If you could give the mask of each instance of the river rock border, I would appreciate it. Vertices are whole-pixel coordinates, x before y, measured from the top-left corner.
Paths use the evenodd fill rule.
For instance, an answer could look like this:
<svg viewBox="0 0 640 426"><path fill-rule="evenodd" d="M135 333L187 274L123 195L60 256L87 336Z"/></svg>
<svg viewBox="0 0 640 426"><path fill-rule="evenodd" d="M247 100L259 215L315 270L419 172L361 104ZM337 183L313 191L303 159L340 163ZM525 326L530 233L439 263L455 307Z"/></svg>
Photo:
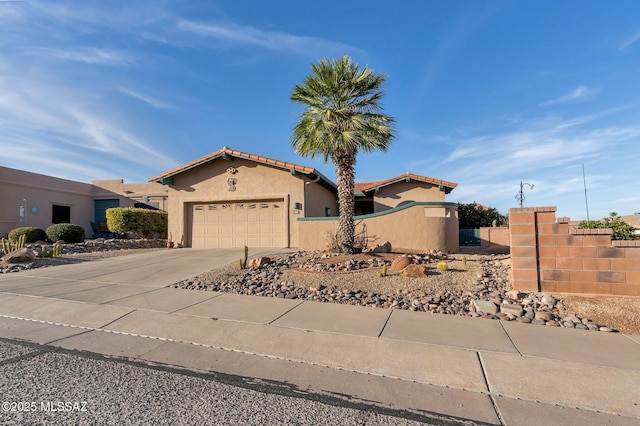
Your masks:
<svg viewBox="0 0 640 426"><path fill-rule="evenodd" d="M309 253L298 252L281 256L258 268L249 269L228 281L214 282L202 282L196 276L175 284L170 287L192 290L227 292L237 294L355 305L464 316L468 317L509 321L516 321L520 323L608 332L616 331L612 328L597 324L587 318L580 318L566 311L563 302L543 293L523 292L512 289L509 272L510 266L492 256L485 256L478 258L482 270L469 291L451 291L444 289L437 293L415 292L406 292L399 294L382 294L374 292L343 290L335 287L313 286L306 288L296 286L294 282L280 280L283 268L291 269L293 265L306 265L303 269L309 272L344 272L344 265L318 263L312 264L299 261ZM438 255L428 254L421 257L419 263L432 263ZM354 270L357 272L374 267L373 266Z"/></svg>

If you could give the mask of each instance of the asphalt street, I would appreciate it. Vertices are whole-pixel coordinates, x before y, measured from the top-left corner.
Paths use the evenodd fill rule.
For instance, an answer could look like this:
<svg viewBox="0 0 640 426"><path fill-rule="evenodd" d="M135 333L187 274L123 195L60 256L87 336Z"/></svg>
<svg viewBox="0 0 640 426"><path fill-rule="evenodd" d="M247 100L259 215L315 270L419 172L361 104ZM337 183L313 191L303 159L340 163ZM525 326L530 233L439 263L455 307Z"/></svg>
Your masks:
<svg viewBox="0 0 640 426"><path fill-rule="evenodd" d="M157 364L153 365L81 351L71 351L51 346L41 345L0 338L0 399L2 403L0 423L4 425L50 425L79 424L128 425L148 424L161 425L192 425L196 424L229 425L414 425L422 424L443 425L472 425L481 423L431 413L396 410L329 395L307 392L290 384L219 373L200 373Z"/></svg>

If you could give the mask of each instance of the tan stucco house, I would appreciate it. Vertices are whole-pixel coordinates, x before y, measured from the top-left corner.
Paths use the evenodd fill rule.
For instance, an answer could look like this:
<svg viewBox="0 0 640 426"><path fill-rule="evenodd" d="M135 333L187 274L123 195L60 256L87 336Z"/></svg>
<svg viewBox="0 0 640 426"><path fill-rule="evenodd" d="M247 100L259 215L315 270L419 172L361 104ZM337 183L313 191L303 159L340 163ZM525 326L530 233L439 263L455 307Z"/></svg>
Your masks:
<svg viewBox="0 0 640 426"><path fill-rule="evenodd" d="M203 248L249 246L254 247L297 248L304 250L325 249L328 235L336 232L338 219L337 185L316 169L224 147L217 151L151 178L145 183L126 183L120 179L95 181L83 183L4 167L0 167L0 236L6 235L11 229L22 226L34 226L45 229L53 223L75 223L84 227L88 237L96 235L95 228L106 223L106 209L112 207L144 206L168 211L169 234L174 242L186 247ZM456 251L458 247L458 227L457 204L446 202L445 197L457 184L409 173L380 181L355 183L357 231L369 236L372 243L390 241L395 248Z"/></svg>
<svg viewBox="0 0 640 426"><path fill-rule="evenodd" d="M150 182L166 185L168 190L169 231L175 241L188 247L296 247L302 249L324 249L327 232L337 225L338 206L336 185L316 169L223 147L215 152L151 178ZM445 202L445 195L458 185L454 183L408 173L388 180L356 184L356 213L359 220L368 221L376 228L384 229L387 221L398 247L409 248L406 244L412 244L419 248L432 248L452 251L457 250L457 204ZM413 234L409 239L401 237L401 233ZM416 232L416 227L421 227L425 231ZM398 211L402 217L390 215ZM382 238L386 237L384 232L379 232Z"/></svg>

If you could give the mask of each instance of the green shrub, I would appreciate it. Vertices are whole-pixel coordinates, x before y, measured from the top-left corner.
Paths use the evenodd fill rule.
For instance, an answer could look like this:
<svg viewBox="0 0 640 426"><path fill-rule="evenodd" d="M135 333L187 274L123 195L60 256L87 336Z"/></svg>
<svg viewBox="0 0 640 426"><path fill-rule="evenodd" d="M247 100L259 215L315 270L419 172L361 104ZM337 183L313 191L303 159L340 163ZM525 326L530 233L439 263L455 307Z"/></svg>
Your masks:
<svg viewBox="0 0 640 426"><path fill-rule="evenodd" d="M79 243L85 241L85 232L84 228L78 225L72 224L55 224L48 227L46 231L46 235L49 241L54 242L61 240L67 243Z"/></svg>
<svg viewBox="0 0 640 426"><path fill-rule="evenodd" d="M622 218L618 216L616 212L611 212L609 217L593 221L581 221L578 226L579 229L588 229L607 228L612 229L612 240L632 240L635 238L634 234L635 228L622 220Z"/></svg>
<svg viewBox="0 0 640 426"><path fill-rule="evenodd" d="M46 235L45 231L39 228L35 227L21 227L13 229L9 232L8 236L11 241L16 242L21 235L25 235L26 243L31 243L39 240L43 241L46 239Z"/></svg>
<svg viewBox="0 0 640 426"><path fill-rule="evenodd" d="M161 234L166 233L168 226L168 217L167 213L162 211L128 207L122 208L108 208L106 212L107 220L107 226L110 232L120 234L133 233L144 238L149 238L156 233Z"/></svg>

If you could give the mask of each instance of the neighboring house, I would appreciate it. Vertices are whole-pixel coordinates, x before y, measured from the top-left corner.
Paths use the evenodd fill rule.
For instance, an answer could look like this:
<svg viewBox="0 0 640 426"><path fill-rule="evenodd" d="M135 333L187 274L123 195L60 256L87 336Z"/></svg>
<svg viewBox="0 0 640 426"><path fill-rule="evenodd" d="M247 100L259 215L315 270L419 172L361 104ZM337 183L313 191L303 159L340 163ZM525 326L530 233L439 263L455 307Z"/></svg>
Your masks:
<svg viewBox="0 0 640 426"><path fill-rule="evenodd" d="M302 219L319 218L336 221L338 214L337 188L335 184L315 169L223 147L215 152L149 179L148 181L168 185L169 231L177 242L186 246L202 248L207 247L297 247L301 249L323 249L320 235L333 223L304 223L305 232L312 235L301 236ZM434 237L434 244L427 238L410 244L422 244L417 248L457 249L457 204L445 202L445 197L457 184L408 173L397 177L381 181L356 184L356 213L365 215L389 213L411 207L401 214L411 214L411 225L420 227ZM408 224L395 223L394 229L404 229ZM405 233L422 234L414 229L407 229Z"/></svg>
<svg viewBox="0 0 640 426"><path fill-rule="evenodd" d="M11 229L23 226L32 226L44 229L54 223L74 223L84 227L88 238L94 235L92 223L98 227L100 222L106 222L106 209L110 207L149 206L165 210L167 195L166 188L159 184L149 183L128 184L119 179L94 181L90 184L33 173L0 166L0 236L6 236Z"/></svg>

